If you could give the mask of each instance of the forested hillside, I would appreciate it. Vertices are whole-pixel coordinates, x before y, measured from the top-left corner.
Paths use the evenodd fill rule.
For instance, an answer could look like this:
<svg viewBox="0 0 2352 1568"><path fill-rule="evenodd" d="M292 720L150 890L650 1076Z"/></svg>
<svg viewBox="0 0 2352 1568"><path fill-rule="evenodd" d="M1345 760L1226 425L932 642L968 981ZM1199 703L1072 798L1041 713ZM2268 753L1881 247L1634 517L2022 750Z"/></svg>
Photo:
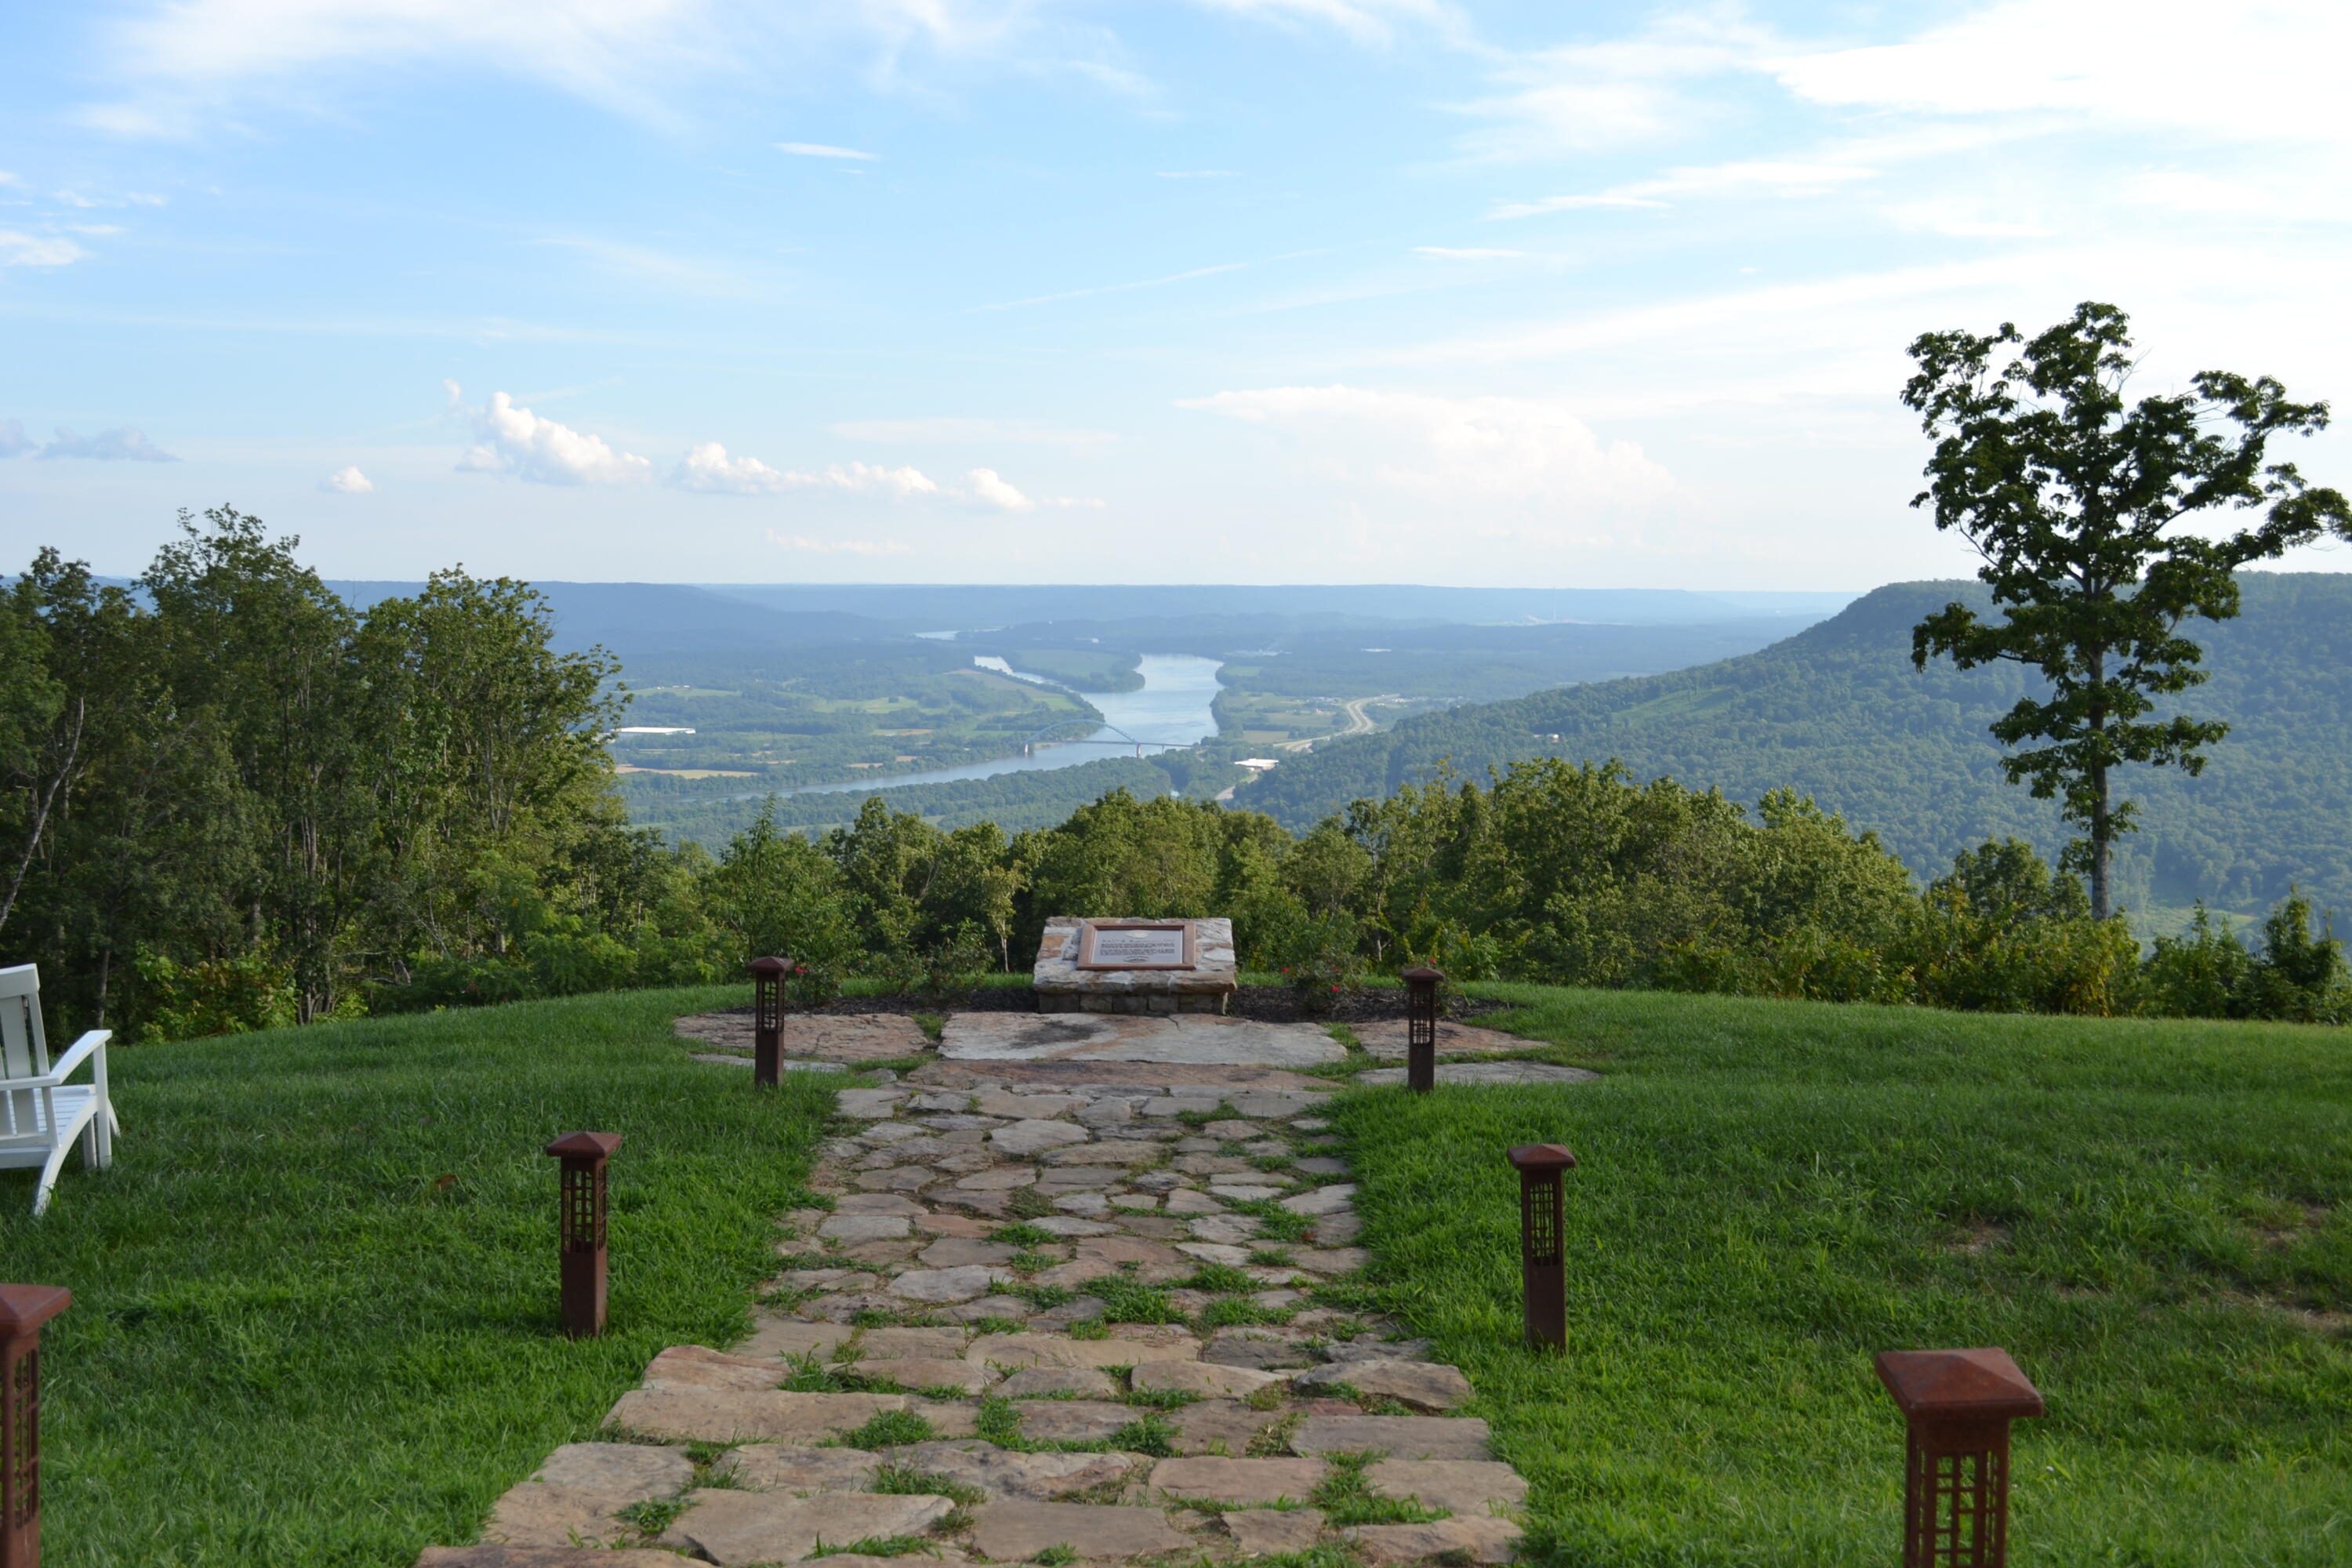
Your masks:
<svg viewBox="0 0 2352 1568"><path fill-rule="evenodd" d="M1408 719L1389 732L1327 742L1244 789L1236 802L1300 830L1354 801L1431 779L1445 763L1470 775L1523 758L1621 759L1635 777L1664 775L1751 804L1777 786L1791 786L1879 837L1923 878L1947 870L1955 853L1989 838L2015 834L2053 856L2065 838L2053 807L2005 783L1987 723L2027 689L2025 674L2008 668L1959 673L1945 662L1913 670L1909 630L1922 616L1956 598L1986 608L1990 599L1972 581L1884 586L1829 620L1753 654L1666 674L1563 689ZM2133 907L2184 905L2198 899L2233 911L2263 910L2296 885L2320 905L2352 910L2352 574L2248 574L2242 619L2187 628L2207 649L2210 683L2187 694L2182 708L2233 725L2200 779L2168 770L2129 768L2118 779L2126 795L2143 802L2144 831L2120 845L2118 888Z"/></svg>

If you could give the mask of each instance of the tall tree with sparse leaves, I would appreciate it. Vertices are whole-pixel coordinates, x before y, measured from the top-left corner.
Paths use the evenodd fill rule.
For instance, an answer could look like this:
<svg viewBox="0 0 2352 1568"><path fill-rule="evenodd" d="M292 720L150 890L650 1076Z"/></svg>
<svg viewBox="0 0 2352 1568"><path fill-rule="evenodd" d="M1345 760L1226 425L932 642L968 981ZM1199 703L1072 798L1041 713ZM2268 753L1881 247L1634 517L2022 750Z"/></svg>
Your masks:
<svg viewBox="0 0 2352 1568"><path fill-rule="evenodd" d="M1955 602L1914 628L1914 666L1945 654L1963 669L2007 659L2036 668L2049 683L2046 696L2023 698L1990 729L2011 750L2003 768L2082 828L2065 863L2088 874L2094 915L2108 918L2110 845L2135 826L2133 804L2115 798L2112 773L2125 764L2174 765L2195 775L2228 726L2179 713L2154 717L2158 700L2203 682L2200 647L2179 632L2187 618L2230 619L2240 611L2235 571L2332 531L2352 539L2352 509L2338 490L2307 485L2293 464L2267 460L2273 436L2315 434L2328 425L2327 405L2292 403L2278 381L2210 370L2193 376L2189 392L2125 399L2134 363L2126 314L2112 305L2085 301L2065 321L2028 341L2009 322L1989 336L1957 331L1922 334L1908 350L1918 368L1901 395L1937 444L1916 506L1932 504L1936 528L1964 536L1985 562L1979 573L2005 617L1993 623ZM2223 508L2261 512L2260 521L2233 532L2191 531L2189 519ZM1993 362L2013 344L2019 351L1996 371Z"/></svg>

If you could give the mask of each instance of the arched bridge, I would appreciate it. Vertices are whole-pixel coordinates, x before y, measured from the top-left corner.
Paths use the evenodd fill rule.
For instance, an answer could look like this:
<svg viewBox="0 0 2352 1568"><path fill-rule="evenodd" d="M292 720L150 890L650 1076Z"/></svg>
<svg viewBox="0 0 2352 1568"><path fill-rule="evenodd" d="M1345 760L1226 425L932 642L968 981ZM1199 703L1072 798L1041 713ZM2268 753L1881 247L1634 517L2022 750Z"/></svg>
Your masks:
<svg viewBox="0 0 2352 1568"><path fill-rule="evenodd" d="M1051 743L1130 745L1139 758L1145 744L1160 745L1163 750L1171 748L1161 742L1143 742L1113 726L1091 721L1065 721L1039 729L1024 742L1023 755L1033 755L1036 746L1057 731L1080 730L1088 733L1067 737ZM1106 739L1093 731L1107 731L1117 739Z"/></svg>

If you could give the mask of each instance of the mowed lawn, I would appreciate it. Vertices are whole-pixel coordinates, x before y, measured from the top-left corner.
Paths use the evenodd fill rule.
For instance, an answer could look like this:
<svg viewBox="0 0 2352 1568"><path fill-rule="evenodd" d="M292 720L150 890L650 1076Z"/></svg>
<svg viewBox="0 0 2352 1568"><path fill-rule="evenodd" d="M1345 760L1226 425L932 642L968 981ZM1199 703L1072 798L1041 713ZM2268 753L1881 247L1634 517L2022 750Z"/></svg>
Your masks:
<svg viewBox="0 0 2352 1568"><path fill-rule="evenodd" d="M1496 986L1525 1008L1503 1020L1558 1060L1603 1070L1606 1081L1573 1087L1348 1095L1338 1108L1378 1265L1368 1301L1395 1307L1470 1374L1501 1452L1531 1479L1535 1559L1582 1565L1885 1564L1896 1561L1902 1424L1870 1368L1878 1349L2005 1346L2046 1394L2050 1415L2017 1426L2013 1562L2021 1564L2332 1564L2352 1563L2352 1031L2275 1026L2064 1020ZM1505 1148L1564 1141L1582 1162L1568 1177L1568 1353L1538 1357L1519 1348L1517 1185Z"/></svg>
<svg viewBox="0 0 2352 1568"><path fill-rule="evenodd" d="M835 1075L791 1073L782 1091L754 1091L746 1071L692 1063L670 1036L674 1015L749 1000L745 987L576 998L112 1051L113 1097L124 1126L112 1172L87 1176L74 1156L46 1218L30 1220L31 1173L0 1173L0 1279L67 1286L76 1301L44 1336L44 1562L54 1565L409 1564L425 1543L469 1542L492 1500L561 1443L585 1437L656 1351L677 1342L727 1343L746 1326L749 1289L772 1268L773 1216L794 1202ZM570 1342L557 1333L556 1163L540 1152L555 1136L584 1127L625 1135L611 1173L611 1334L600 1342Z"/></svg>

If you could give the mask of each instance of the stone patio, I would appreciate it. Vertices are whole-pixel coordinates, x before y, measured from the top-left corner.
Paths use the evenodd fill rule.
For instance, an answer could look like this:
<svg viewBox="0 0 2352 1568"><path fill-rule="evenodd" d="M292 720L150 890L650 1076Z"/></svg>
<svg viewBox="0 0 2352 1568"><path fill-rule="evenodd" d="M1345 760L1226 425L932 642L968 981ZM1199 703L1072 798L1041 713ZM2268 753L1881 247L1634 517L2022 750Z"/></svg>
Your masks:
<svg viewBox="0 0 2352 1568"><path fill-rule="evenodd" d="M1294 1069L1344 1058L1321 1030L1194 1015L1159 1018L959 1015L940 1057L899 1080L836 1093L837 1121L809 1185L826 1203L780 1217L778 1267L747 1341L727 1349L672 1346L612 1408L601 1440L564 1446L497 1502L476 1545L427 1550L418 1568L646 1568L658 1563L782 1563L824 1555L829 1568L1051 1561L1091 1563L1234 1560L1338 1547L1367 1564L1506 1563L1518 1540L1526 1482L1492 1455L1470 1383L1391 1324L1318 1306L1313 1290L1368 1266L1344 1156L1318 1114L1334 1085ZM1348 1475L1358 1472L1373 1496L1417 1502L1423 1523L1349 1523ZM1153 1302L1176 1322L1112 1321L1111 1302ZM1441 1067L1440 1076L1486 1069L1591 1077L1531 1063ZM878 1018L794 1018L818 1049L835 1027ZM1048 1022L1081 1031L1048 1038L1021 1032Z"/></svg>

